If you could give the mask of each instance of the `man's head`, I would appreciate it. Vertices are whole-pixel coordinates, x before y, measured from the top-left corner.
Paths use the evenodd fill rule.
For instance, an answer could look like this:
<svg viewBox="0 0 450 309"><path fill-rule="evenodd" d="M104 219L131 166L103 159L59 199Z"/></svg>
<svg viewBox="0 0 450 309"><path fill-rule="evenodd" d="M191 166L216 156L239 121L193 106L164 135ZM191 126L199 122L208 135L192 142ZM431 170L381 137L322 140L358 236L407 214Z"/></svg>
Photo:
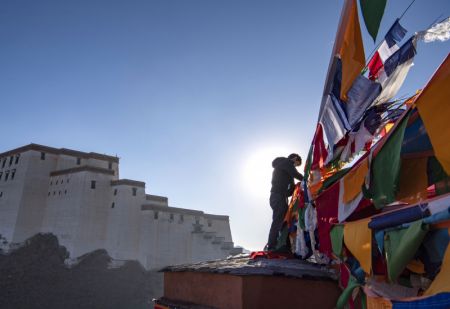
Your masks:
<svg viewBox="0 0 450 309"><path fill-rule="evenodd" d="M289 155L288 158L289 159L294 163L294 166L300 166L302 162L302 158L300 157L301 156L295 153L293 153Z"/></svg>

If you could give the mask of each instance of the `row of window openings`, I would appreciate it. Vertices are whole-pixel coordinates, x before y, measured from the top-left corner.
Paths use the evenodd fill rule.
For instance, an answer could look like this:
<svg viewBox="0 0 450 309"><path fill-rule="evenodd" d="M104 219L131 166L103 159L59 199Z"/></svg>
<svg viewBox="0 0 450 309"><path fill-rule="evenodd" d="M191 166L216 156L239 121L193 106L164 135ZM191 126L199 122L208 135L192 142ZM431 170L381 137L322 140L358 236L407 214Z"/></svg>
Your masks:
<svg viewBox="0 0 450 309"><path fill-rule="evenodd" d="M64 179L61 179L60 183L63 184L64 183ZM58 185L59 181L60 180L56 180L55 185ZM67 178L66 183L69 183L70 181L70 179L68 179ZM53 185L53 181L54 180L50 181L50 185Z"/></svg>
<svg viewBox="0 0 450 309"><path fill-rule="evenodd" d="M91 189L96 189L96 182L97 181L93 180L91 182ZM132 188L132 195L135 196L136 196L137 192L137 188ZM114 189L114 195L117 195L118 190L116 189ZM62 178L61 183L62 185L64 181L64 180ZM66 182L69 183L69 179L67 179ZM58 179L55 184L58 185ZM51 186L53 182L51 180L50 184ZM0 179L1 177L1 172L0 174ZM15 169L14 172L15 174ZM14 177L13 175L12 178Z"/></svg>
<svg viewBox="0 0 450 309"><path fill-rule="evenodd" d="M159 214L156 210L154 213L154 219L158 219L159 218ZM169 219L170 221L174 220L174 214L170 214ZM180 221L183 222L184 220L184 216L182 215L180 215ZM208 227L211 227L212 226L212 222L210 221L208 221ZM199 224L199 220L197 218L196 223L197 224ZM112 206L113 209L115 207L113 206ZM112 204L114 205L114 203Z"/></svg>
<svg viewBox="0 0 450 309"><path fill-rule="evenodd" d="M9 159L9 165L10 167L13 163L14 161L14 164L18 164L20 156L20 154L18 154L14 156L10 156ZM6 156L4 159L3 157L2 168L4 168L6 164L6 163L8 160L8 159Z"/></svg>
<svg viewBox="0 0 450 309"><path fill-rule="evenodd" d="M41 152L41 160L45 160L46 154L45 152ZM81 158L76 158L76 165L81 165ZM108 162L108 169L112 170L112 162ZM18 157L16 157L16 165L18 162ZM4 167L5 162L4 160L3 165ZM11 166L11 162L10 160L10 164ZM12 157L11 158L12 160Z"/></svg>
<svg viewBox="0 0 450 309"><path fill-rule="evenodd" d="M137 188L134 188L133 186L132 191L132 195L135 196L137 195ZM114 196L116 196L118 192L118 189L114 189ZM95 185L94 183L94 187L95 189ZM92 184L91 187L92 189Z"/></svg>
<svg viewBox="0 0 450 309"><path fill-rule="evenodd" d="M53 191L53 196L57 195L56 194L56 191ZM63 191L58 191L58 195L61 195L61 192ZM64 190L64 194L67 194L67 190ZM51 194L51 192L48 192L48 196L52 195Z"/></svg>
<svg viewBox="0 0 450 309"><path fill-rule="evenodd" d="M154 219L158 219L159 217L159 212L155 211L154 214ZM170 221L174 220L174 214L170 214L169 219L170 220L172 220ZM182 215L180 215L180 221L183 222L184 220L184 216Z"/></svg>
<svg viewBox="0 0 450 309"><path fill-rule="evenodd" d="M9 177L10 174L11 176L10 180L13 180L15 176L16 170L17 169L13 169L12 171L11 169L11 174L9 170L4 173L2 172L0 172L0 180L2 179L3 175L4 174L5 174L4 181L7 181Z"/></svg>

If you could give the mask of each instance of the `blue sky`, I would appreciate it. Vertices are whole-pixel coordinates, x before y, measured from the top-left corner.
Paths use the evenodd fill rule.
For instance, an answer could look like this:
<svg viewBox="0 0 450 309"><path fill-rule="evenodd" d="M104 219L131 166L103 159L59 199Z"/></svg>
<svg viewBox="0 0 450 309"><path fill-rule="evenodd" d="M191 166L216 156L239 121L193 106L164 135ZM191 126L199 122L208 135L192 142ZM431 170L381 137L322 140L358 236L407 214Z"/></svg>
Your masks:
<svg viewBox="0 0 450 309"><path fill-rule="evenodd" d="M120 177L146 181L147 193L168 196L170 206L197 209L210 213L229 215L234 243L254 250L263 249L271 220L271 212L268 202L270 186L271 161L276 156L285 156L294 151L306 156L315 126L324 82L343 1L317 1L173 0L95 1L5 0L0 2L0 102L3 116L0 122L1 152L33 142L50 146L97 152L120 156ZM450 50L450 42L419 44L415 64L398 96L412 94L425 83ZM425 28L437 18L450 16L450 2L446 0L416 0L401 22L410 35ZM390 0L387 5L378 40L411 1ZM361 21L367 56L375 47Z"/></svg>

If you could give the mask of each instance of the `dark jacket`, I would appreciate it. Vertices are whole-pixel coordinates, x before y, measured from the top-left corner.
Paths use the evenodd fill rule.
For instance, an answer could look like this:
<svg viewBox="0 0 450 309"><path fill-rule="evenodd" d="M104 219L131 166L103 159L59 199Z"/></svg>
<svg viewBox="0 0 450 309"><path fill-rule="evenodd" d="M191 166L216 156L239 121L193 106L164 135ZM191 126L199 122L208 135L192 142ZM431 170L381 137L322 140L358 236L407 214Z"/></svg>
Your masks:
<svg viewBox="0 0 450 309"><path fill-rule="evenodd" d="M299 180L303 180L303 175L299 173L295 167L293 162L289 159L284 157L277 157L272 163L273 168L274 168L272 176L272 185L271 192L278 193L288 196L290 196L294 187L294 178Z"/></svg>

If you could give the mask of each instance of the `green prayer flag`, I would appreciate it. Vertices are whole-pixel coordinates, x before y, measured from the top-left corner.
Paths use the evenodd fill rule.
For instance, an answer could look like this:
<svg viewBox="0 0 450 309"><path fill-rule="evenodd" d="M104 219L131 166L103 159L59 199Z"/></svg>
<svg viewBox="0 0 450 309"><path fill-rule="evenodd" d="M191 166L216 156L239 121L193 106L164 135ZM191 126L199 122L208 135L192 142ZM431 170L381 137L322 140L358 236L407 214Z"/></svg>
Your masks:
<svg viewBox="0 0 450 309"><path fill-rule="evenodd" d="M298 213L298 215L299 225L302 230L303 230L307 229L305 227L305 213L306 207L302 207L304 208L299 208Z"/></svg>
<svg viewBox="0 0 450 309"><path fill-rule="evenodd" d="M386 233L385 245L387 265L388 273L388 277L391 282L395 281L405 268L407 265L413 258L424 238L428 230L428 225L422 223L422 219L414 222L406 229L390 231Z"/></svg>
<svg viewBox="0 0 450 309"><path fill-rule="evenodd" d="M379 28L384 12L387 0L360 0L360 6L367 30L375 42Z"/></svg>
<svg viewBox="0 0 450 309"><path fill-rule="evenodd" d="M353 290L362 286L362 285L358 283L355 277L351 276L350 276L347 287L344 289L337 302L336 307L338 309L344 309L349 300L353 293Z"/></svg>
<svg viewBox="0 0 450 309"><path fill-rule="evenodd" d="M409 118L408 114L395 129L374 159L371 164L371 180L369 189L363 188L364 197L372 199L374 204L377 209L383 208L387 204L394 202L396 199L396 193L398 188L400 168L401 168L401 159L400 155L405 129Z"/></svg>
<svg viewBox="0 0 450 309"><path fill-rule="evenodd" d="M340 257L342 256L342 248L343 242L344 226L342 225L334 225L330 232L330 236L331 240L333 253L337 256Z"/></svg>

